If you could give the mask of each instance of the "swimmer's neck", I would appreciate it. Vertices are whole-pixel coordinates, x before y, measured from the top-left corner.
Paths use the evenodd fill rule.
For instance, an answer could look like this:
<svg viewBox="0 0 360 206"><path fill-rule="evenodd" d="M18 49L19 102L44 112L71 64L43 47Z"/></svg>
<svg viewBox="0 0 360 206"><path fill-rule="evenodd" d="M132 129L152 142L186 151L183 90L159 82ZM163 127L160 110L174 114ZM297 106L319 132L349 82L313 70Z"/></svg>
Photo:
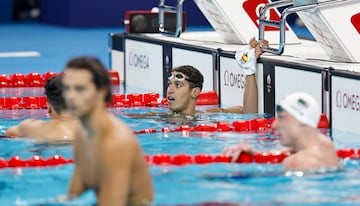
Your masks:
<svg viewBox="0 0 360 206"><path fill-rule="evenodd" d="M111 124L111 115L106 109L105 107L97 106L92 111L82 117L79 118L81 123L85 129L89 138L100 137L107 131Z"/></svg>
<svg viewBox="0 0 360 206"><path fill-rule="evenodd" d="M75 119L73 115L68 112L64 111L65 112L57 113L53 113L51 114L51 118L54 120L58 120L62 121L62 120L66 121Z"/></svg>
<svg viewBox="0 0 360 206"><path fill-rule="evenodd" d="M194 117L196 112L195 109L195 107L188 107L188 108L182 111L176 111L170 110L171 114L175 115L188 116Z"/></svg>

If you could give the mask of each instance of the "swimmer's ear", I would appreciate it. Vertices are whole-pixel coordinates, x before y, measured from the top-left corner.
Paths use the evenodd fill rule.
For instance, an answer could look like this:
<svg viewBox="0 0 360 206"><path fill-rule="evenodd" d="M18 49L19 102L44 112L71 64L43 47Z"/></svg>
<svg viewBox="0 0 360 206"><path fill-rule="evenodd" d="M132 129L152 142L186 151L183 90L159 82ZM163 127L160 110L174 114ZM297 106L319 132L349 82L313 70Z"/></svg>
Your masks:
<svg viewBox="0 0 360 206"><path fill-rule="evenodd" d="M105 102L106 102L106 97L108 92L106 88L104 87L98 90L100 91L99 94L101 95L101 99Z"/></svg>
<svg viewBox="0 0 360 206"><path fill-rule="evenodd" d="M198 99L196 98L200 95L201 91L199 87L196 87L192 89L191 94L194 99Z"/></svg>
<svg viewBox="0 0 360 206"><path fill-rule="evenodd" d="M48 113L51 114L52 113L52 109L51 105L48 105Z"/></svg>

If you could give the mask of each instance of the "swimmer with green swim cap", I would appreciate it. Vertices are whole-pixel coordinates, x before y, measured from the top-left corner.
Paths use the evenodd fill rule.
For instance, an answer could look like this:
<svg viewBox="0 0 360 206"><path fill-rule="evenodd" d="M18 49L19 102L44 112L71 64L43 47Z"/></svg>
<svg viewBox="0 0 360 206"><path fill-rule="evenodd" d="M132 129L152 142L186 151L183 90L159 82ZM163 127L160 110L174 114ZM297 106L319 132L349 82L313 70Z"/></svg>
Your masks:
<svg viewBox="0 0 360 206"><path fill-rule="evenodd" d="M285 150L292 152L282 163L285 168L289 170L315 170L327 168L340 168L339 162L335 148L330 138L322 134L317 130L317 126L321 114L319 105L313 97L306 93L293 93L284 98L280 104L276 106L277 116L272 126L275 131L279 136L280 143L287 148ZM256 152L248 145L240 143L239 145L225 149L223 153L232 156L235 161L242 151L243 152L253 154Z"/></svg>

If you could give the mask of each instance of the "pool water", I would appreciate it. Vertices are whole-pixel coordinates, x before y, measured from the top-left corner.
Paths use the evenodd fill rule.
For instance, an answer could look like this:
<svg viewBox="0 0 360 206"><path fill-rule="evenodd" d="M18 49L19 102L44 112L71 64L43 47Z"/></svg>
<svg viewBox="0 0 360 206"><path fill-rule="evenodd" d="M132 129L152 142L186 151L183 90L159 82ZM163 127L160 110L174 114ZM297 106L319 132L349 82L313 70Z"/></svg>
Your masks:
<svg viewBox="0 0 360 206"><path fill-rule="evenodd" d="M344 171L330 173L299 176L286 176L280 164L235 164L221 163L201 165L173 166L150 166L155 192L155 198L154 205L360 205L360 171L359 160L345 160L341 162L346 167ZM53 197L66 194L71 175L74 167L71 163L63 166L35 168L12 168L0 169L0 205L42 205L50 204ZM198 154L218 154L225 148L241 141L247 142L256 149L265 151L280 148L279 141L261 141L253 138L272 137L272 133L192 132L185 134L181 132L173 132L171 133L163 133L141 134L137 136L145 154L152 155L162 153L174 155L180 153L193 155ZM70 145L52 145L40 143L31 139L4 139L0 140L0 157L7 159L18 154L22 159L27 159L35 155L40 155L45 158L58 154L68 158L72 158L72 149ZM112 113L125 122L135 131L148 128L160 129L166 126L173 128L179 127L179 123L169 122L164 119L138 119L127 117L128 114L152 111L167 111L167 108L126 108L124 109L111 109ZM17 124L23 119L31 117L44 119L48 118L45 110L9 110L0 112L0 136L7 127ZM332 131L332 137L337 148L360 148L360 143L357 135L341 131ZM210 114L200 114L197 124L204 122L211 124L217 121L231 122L241 119L251 119L262 115ZM70 202L65 203L65 205L90 205L96 203L94 192L90 191Z"/></svg>

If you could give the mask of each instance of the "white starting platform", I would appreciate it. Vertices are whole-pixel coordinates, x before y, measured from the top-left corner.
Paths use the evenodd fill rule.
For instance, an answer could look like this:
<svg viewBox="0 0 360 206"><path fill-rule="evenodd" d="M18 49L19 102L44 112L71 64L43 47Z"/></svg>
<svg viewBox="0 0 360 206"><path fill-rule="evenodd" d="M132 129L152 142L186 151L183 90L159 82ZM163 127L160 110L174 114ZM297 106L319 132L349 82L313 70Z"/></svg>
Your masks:
<svg viewBox="0 0 360 206"><path fill-rule="evenodd" d="M334 46L324 49L323 36L314 35L313 29L309 29L318 41L303 40L291 37L289 41L280 38L275 40L275 35L268 35L272 50L264 53L258 61L257 80L259 95L259 113L267 113L274 114L275 105L289 93L300 91L307 92L316 98L321 104L323 113L328 114L331 128L353 132L360 133L359 121L360 123L360 28L360 0L342 0L346 3L336 4L336 8L341 10L341 14L337 13L337 16L345 15L348 21L330 22L325 14L329 9L335 12L332 5L323 7L317 2L316 10L314 4L300 5L293 4L288 8L297 9L301 7L314 7L307 11L301 11L303 15L321 15L317 23L318 27L327 28L322 30L330 32L333 39ZM235 61L235 52L239 47L244 45L244 40L250 36L249 31L238 34L241 27L230 26L232 34L240 37L229 40L229 33L219 32L212 23L216 31L212 32L186 32L176 37L160 34L131 34L127 33L117 34L111 34L111 64L113 69L118 71L125 86L141 88L150 92L157 92L166 97L167 79L171 72L172 68L182 65L192 65L202 72L205 80L203 90L205 91L212 90L217 92L221 106L225 107L243 104L243 96L245 81L245 77ZM346 53L339 59L337 48ZM256 37L260 36L259 29L255 31L250 31ZM289 26L285 24L285 32L292 32ZM336 29L338 24L344 25L342 31ZM259 3L263 4L265 0L253 0ZM207 0L214 3L222 0ZM280 33L281 27L276 30L271 30ZM261 18L257 25L261 28ZM339 32L348 36L340 36ZM305 26L309 23L304 20ZM267 35L265 28L265 40ZM218 10L225 13L223 9ZM351 41L347 37L352 37Z"/></svg>

